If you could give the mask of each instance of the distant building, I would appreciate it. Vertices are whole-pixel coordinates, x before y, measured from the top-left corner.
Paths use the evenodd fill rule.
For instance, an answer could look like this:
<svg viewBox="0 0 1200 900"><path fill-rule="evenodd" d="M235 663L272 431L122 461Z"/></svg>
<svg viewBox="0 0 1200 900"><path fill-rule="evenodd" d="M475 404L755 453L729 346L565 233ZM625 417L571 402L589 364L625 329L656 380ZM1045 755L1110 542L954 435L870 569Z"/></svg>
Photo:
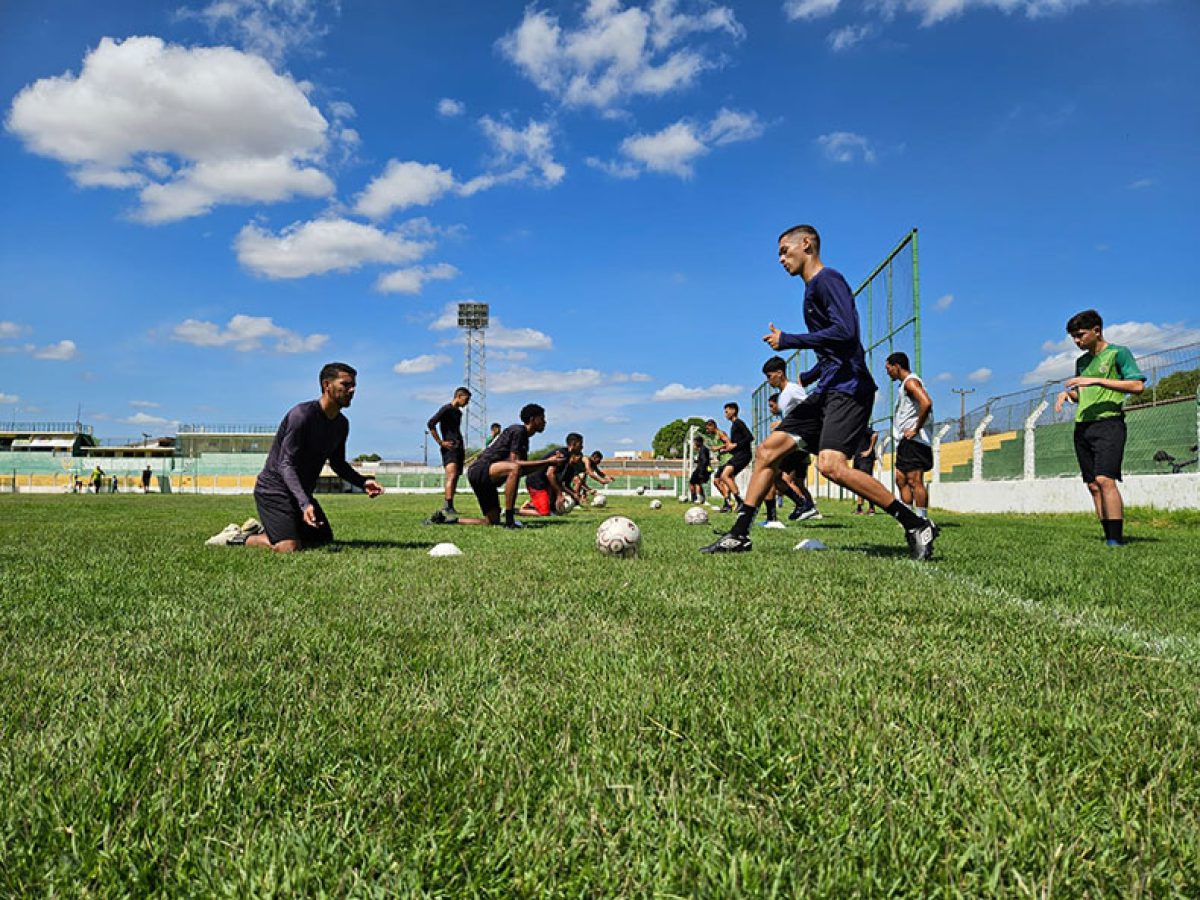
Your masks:
<svg viewBox="0 0 1200 900"><path fill-rule="evenodd" d="M91 426L85 426L80 423L51 422L41 423L19 422L0 423L0 452L28 452L67 456L80 456L96 443Z"/></svg>
<svg viewBox="0 0 1200 900"><path fill-rule="evenodd" d="M260 425L179 425L176 441L179 456L196 457L206 453L253 453L262 454L264 458L269 451L278 426Z"/></svg>

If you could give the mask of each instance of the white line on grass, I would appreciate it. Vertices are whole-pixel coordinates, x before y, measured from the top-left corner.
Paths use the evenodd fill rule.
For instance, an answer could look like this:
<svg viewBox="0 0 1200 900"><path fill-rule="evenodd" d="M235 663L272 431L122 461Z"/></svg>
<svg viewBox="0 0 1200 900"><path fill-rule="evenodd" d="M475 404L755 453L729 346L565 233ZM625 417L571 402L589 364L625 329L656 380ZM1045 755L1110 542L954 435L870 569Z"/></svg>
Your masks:
<svg viewBox="0 0 1200 900"><path fill-rule="evenodd" d="M992 585L982 584L966 576L922 565L919 570L928 577L936 577L959 584L979 594L999 600L1035 618L1055 624L1064 628L1122 644L1150 654L1159 661L1183 663L1193 667L1200 667L1200 641L1190 636L1174 634L1158 634L1146 632L1112 620L1093 610L1081 613L1070 613Z"/></svg>

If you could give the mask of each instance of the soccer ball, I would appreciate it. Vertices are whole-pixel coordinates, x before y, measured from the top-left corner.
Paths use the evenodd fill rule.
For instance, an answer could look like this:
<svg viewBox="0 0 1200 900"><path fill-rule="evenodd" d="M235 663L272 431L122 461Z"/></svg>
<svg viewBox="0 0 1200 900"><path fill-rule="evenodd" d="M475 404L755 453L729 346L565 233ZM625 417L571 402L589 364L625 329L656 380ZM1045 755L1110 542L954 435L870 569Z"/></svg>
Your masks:
<svg viewBox="0 0 1200 900"><path fill-rule="evenodd" d="M677 498L678 502L683 503L688 502L688 497L684 494L680 494Z"/></svg>
<svg viewBox="0 0 1200 900"><path fill-rule="evenodd" d="M684 518L686 524L691 525L701 525L705 524L710 520L707 512L703 507L697 506L693 506L686 511Z"/></svg>
<svg viewBox="0 0 1200 900"><path fill-rule="evenodd" d="M644 486L640 486L636 489L636 493L640 496L645 494L645 490L646 490Z"/></svg>
<svg viewBox="0 0 1200 900"><path fill-rule="evenodd" d="M661 508L662 504L661 500L655 499L650 502L650 508L656 510Z"/></svg>
<svg viewBox="0 0 1200 900"><path fill-rule="evenodd" d="M576 506L574 499L566 495L561 495L556 503L558 515L568 515Z"/></svg>
<svg viewBox="0 0 1200 900"><path fill-rule="evenodd" d="M638 556L641 544L641 534L637 525L629 518L622 516L614 516L607 519L598 527L596 537L596 546L599 552L605 555L628 558Z"/></svg>
<svg viewBox="0 0 1200 900"><path fill-rule="evenodd" d="M597 493L592 497L591 505L595 508L601 508L605 506L607 502L607 496L602 493Z"/></svg>

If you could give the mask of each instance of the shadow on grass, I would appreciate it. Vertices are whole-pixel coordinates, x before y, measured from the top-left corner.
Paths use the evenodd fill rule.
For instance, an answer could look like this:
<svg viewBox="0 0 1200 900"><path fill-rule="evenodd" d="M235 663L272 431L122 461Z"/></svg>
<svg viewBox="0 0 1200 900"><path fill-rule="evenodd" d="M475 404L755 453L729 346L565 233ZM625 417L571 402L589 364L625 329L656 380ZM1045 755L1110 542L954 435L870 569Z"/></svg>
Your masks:
<svg viewBox="0 0 1200 900"><path fill-rule="evenodd" d="M909 549L905 544L897 545L857 544L855 545L847 545L835 548L830 548L837 551L858 553L869 556L887 558L909 558Z"/></svg>

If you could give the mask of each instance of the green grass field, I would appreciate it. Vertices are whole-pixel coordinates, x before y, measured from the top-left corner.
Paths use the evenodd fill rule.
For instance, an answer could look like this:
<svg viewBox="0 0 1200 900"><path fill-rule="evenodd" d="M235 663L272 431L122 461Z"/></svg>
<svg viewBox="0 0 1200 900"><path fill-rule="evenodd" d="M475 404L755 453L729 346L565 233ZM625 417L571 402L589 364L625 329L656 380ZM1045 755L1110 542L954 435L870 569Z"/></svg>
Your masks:
<svg viewBox="0 0 1200 900"><path fill-rule="evenodd" d="M430 499L334 497L324 501L342 545L291 557L202 545L205 537L254 513L251 498L117 497L0 497L0 895L383 896L1200 896L1200 514L1130 513L1130 547L1107 551L1089 516L944 516L936 563L909 563L895 522L849 516L849 504L825 503L826 521L777 533L756 529L754 554L711 558L696 553L712 529L685 527L678 502L652 513L645 499L622 500L523 532L419 526ZM632 514L646 537L640 560L601 559L593 550L594 526L608 513ZM455 540L466 556L431 560L425 550L436 541ZM819 536L830 553L792 553L801 536Z"/></svg>

